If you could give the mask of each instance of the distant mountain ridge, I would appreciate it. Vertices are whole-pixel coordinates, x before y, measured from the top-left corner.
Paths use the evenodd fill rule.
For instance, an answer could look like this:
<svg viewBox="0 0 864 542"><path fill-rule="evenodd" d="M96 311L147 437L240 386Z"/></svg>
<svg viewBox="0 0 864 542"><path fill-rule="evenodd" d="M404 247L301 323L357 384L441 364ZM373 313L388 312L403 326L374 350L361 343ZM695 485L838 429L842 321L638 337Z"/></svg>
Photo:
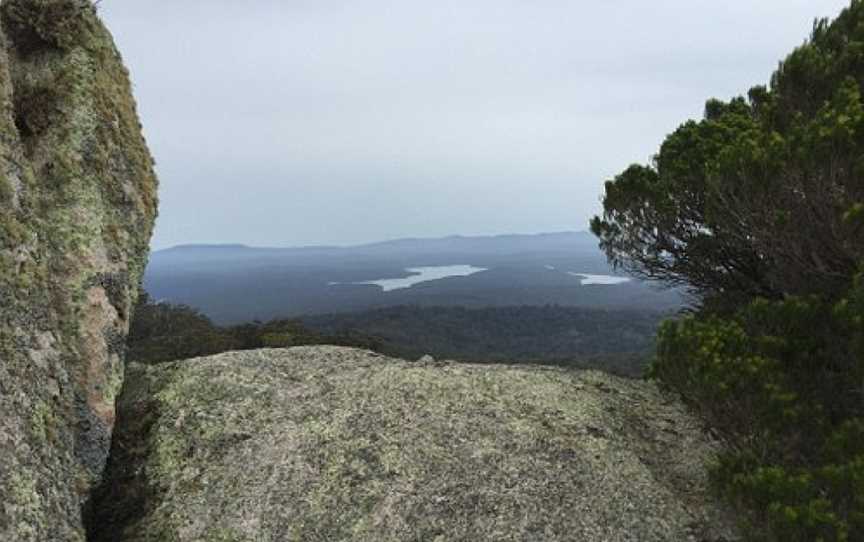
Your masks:
<svg viewBox="0 0 864 542"><path fill-rule="evenodd" d="M434 246L438 247L460 245L513 243L537 244L538 242L557 243L576 240L580 242L588 241L596 245L596 237L585 231L567 231L531 234L466 235L452 235L440 237L407 237L367 243L344 245L304 245L280 247L268 246L256 246L239 243L194 243L177 245L153 251L153 255L168 252L175 252L191 250L212 251L227 250L268 251L307 251L326 250L345 251L383 248L430 247Z"/></svg>

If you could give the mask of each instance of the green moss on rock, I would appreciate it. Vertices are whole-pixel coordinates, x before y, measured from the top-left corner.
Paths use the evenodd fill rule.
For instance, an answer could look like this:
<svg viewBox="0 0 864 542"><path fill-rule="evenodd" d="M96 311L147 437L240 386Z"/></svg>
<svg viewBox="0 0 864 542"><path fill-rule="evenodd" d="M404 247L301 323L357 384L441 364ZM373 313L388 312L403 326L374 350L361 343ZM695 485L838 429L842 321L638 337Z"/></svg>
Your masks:
<svg viewBox="0 0 864 542"><path fill-rule="evenodd" d="M27 52L48 48L58 48L68 50L78 47L91 48L94 42L98 43L105 32L94 16L95 12L92 2L85 0L29 0L25 1L8 1L4 14L8 32L21 41Z"/></svg>
<svg viewBox="0 0 864 542"><path fill-rule="evenodd" d="M0 167L0 204L6 204L11 206L11 204L14 194L13 188L10 181L7 176L5 172Z"/></svg>

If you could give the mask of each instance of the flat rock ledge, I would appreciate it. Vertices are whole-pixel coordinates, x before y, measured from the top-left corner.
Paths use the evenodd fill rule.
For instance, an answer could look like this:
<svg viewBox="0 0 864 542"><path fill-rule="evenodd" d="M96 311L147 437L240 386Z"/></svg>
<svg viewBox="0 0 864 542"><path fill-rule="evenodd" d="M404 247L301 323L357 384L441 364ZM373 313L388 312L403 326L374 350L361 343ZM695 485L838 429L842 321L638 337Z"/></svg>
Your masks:
<svg viewBox="0 0 864 542"><path fill-rule="evenodd" d="M417 364L355 349L325 346L235 352L155 366L129 365L106 482L97 498L98 517L91 518L90 540L103 541L494 541L711 541L738 540L727 513L709 496L705 466L716 457L718 446L675 398L663 394L650 382L622 379L599 372L509 365Z"/></svg>

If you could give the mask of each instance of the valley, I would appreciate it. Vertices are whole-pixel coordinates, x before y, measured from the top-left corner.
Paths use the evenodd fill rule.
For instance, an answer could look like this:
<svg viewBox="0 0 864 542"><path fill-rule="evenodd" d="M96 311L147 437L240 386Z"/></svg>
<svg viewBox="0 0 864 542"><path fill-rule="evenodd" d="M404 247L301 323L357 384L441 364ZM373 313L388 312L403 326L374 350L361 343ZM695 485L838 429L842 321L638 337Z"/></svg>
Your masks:
<svg viewBox="0 0 864 542"><path fill-rule="evenodd" d="M189 245L153 252L143 285L153 299L194 306L220 325L322 314L355 312L395 306L456 307L472 308L555 305L595 309L669 311L680 307L683 301L679 292L664 290L619 275L607 264L593 236L582 232L484 237L452 237L437 239L406 239L353 247L256 248L237 245Z"/></svg>

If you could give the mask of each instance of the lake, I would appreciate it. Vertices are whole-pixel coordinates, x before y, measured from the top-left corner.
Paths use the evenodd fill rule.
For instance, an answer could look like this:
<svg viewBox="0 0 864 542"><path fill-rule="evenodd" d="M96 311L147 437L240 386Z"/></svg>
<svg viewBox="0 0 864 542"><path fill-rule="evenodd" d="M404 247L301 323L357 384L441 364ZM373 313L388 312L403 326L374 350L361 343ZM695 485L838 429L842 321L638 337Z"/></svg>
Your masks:
<svg viewBox="0 0 864 542"><path fill-rule="evenodd" d="M406 272L411 273L409 277L381 279L347 283L350 284L379 286L383 292L410 288L417 284L452 277L470 276L488 269L469 265L449 265L447 266L434 266L405 268ZM580 285L616 285L630 282L630 278L610 275L567 272L569 275L580 278ZM549 270L555 270L553 266L544 266ZM329 285L337 285L346 283L333 282Z"/></svg>
<svg viewBox="0 0 864 542"><path fill-rule="evenodd" d="M630 281L632 278L600 274L593 274L573 272L568 271L567 274L580 278L580 285L613 285L622 284ZM543 267L548 270L557 270L554 266L546 265Z"/></svg>
<svg viewBox="0 0 864 542"><path fill-rule="evenodd" d="M452 277L469 276L487 270L486 268L476 267L469 265L451 265L449 266L439 266L406 268L406 272L412 273L410 277L366 281L350 283L351 284L365 284L380 286L384 292L401 289L409 288L419 283L442 279Z"/></svg>
<svg viewBox="0 0 864 542"><path fill-rule="evenodd" d="M631 279L627 277L613 276L609 275L591 274L571 272L567 272L570 275L581 278L580 285L615 285L629 282Z"/></svg>

